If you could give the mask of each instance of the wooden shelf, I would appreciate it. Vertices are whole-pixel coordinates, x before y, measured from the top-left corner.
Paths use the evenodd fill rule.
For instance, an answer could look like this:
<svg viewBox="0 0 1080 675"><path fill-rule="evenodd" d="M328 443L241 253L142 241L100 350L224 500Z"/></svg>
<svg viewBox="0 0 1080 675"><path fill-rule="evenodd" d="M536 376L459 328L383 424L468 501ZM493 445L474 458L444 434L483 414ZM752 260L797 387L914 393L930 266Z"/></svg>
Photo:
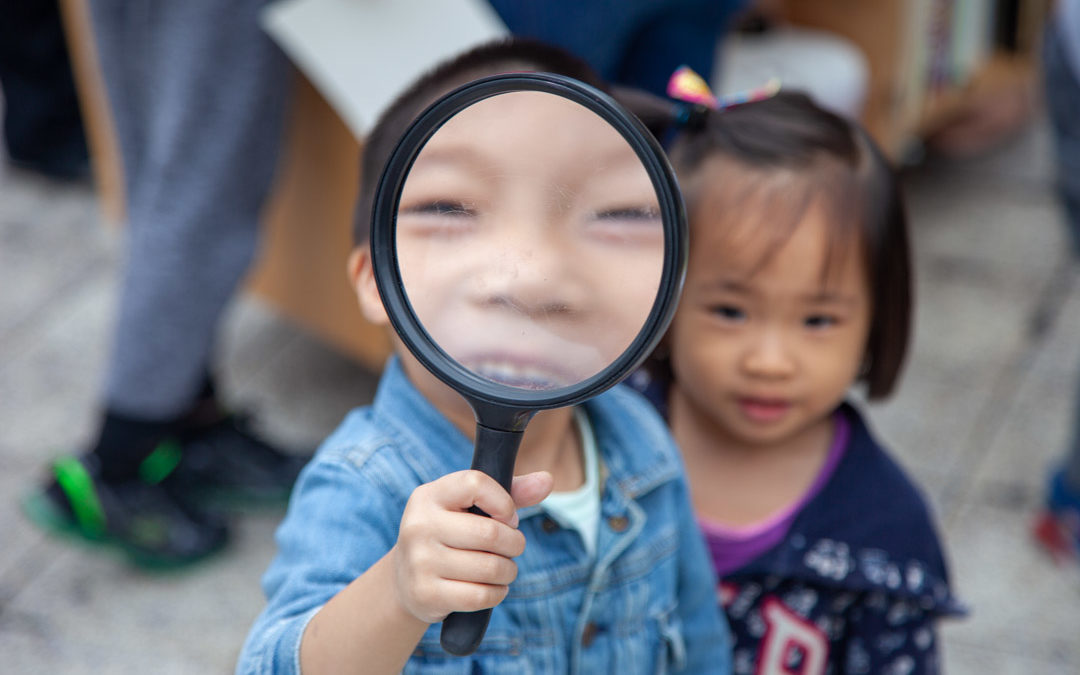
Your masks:
<svg viewBox="0 0 1080 675"><path fill-rule="evenodd" d="M1032 56L1018 56L998 51L984 63L966 86L953 88L940 92L928 94L920 115L913 129L915 135L921 137L929 136L968 114L973 106L991 105L1014 96L1030 96L1038 66Z"/></svg>
<svg viewBox="0 0 1080 675"><path fill-rule="evenodd" d="M1018 52L991 51L973 67L966 81L942 84L931 83L928 76L930 55L920 52L926 46L920 42L917 31L926 29L927 14L919 15L913 0L816 0L812 2L783 0L784 18L794 24L830 32L849 40L863 51L871 74L862 123L894 161L903 158L910 146L977 112L977 107L998 104L1009 106L1014 116L1027 106L1037 68L1037 59L1033 54L1037 35L1049 4L1044 0L1030 0L1021 7L1022 26ZM927 13L938 7L929 2L922 6Z"/></svg>

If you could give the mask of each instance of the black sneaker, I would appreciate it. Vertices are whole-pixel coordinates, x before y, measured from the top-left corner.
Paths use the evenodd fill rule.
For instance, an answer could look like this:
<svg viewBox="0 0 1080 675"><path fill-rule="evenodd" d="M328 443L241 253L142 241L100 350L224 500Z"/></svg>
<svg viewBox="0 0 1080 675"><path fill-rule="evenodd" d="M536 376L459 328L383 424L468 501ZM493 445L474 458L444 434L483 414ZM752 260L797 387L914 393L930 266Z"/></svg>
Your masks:
<svg viewBox="0 0 1080 675"><path fill-rule="evenodd" d="M96 460L92 455L80 457L67 456L55 461L52 468L53 477L43 489L24 498L22 508L29 520L50 533L71 536L91 543L118 548L137 566L156 569L181 567L198 561L220 550L227 541L227 526L219 516L195 507L174 489L171 474L179 458L179 445L167 442L159 445L140 468L140 478L115 483L102 481L98 476Z"/></svg>
<svg viewBox="0 0 1080 675"><path fill-rule="evenodd" d="M190 427L178 437L182 448L180 461L174 473L177 485L201 502L228 508L239 508L265 506L279 506L287 503L293 485L299 472L310 457L291 454L275 448L259 438L251 429L247 415L233 414L222 417L213 423Z"/></svg>

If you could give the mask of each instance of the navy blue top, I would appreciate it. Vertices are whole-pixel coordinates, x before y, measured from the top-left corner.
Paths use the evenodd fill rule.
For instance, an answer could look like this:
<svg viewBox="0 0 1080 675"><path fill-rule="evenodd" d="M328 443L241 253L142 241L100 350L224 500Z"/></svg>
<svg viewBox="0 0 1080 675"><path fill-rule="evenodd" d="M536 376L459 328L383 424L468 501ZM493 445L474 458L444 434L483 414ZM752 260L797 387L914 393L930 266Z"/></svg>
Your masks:
<svg viewBox="0 0 1080 675"><path fill-rule="evenodd" d="M967 613L950 591L947 568L930 511L919 489L879 444L857 410L847 402L839 409L851 422L851 435L843 457L822 490L804 505L781 543L720 580L718 593L734 636L734 673L934 673L940 671L935 627L939 618ZM629 380L665 413L666 393L640 375Z"/></svg>

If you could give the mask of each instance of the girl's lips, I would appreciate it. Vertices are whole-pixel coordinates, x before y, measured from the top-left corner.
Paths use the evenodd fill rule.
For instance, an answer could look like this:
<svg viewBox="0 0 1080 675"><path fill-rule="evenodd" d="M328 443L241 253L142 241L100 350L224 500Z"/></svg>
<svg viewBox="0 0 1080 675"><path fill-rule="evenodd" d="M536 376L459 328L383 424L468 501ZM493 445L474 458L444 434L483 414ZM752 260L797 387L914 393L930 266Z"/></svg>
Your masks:
<svg viewBox="0 0 1080 675"><path fill-rule="evenodd" d="M774 422L780 419L791 409L792 405L789 401L782 399L768 399L748 397L740 397L738 401L739 408L747 418L753 421L764 423Z"/></svg>

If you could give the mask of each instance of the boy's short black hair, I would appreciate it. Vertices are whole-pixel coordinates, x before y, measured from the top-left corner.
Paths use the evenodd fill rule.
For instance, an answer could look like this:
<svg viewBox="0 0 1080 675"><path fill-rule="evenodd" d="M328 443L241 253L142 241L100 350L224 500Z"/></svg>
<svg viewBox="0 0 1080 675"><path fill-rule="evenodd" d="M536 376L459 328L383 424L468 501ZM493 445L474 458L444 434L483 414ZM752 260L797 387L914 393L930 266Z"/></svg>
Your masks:
<svg viewBox="0 0 1080 675"><path fill-rule="evenodd" d="M353 229L354 245L361 246L368 244L374 198L380 175L394 148L410 124L425 108L450 91L469 82L483 77L510 72L548 72L568 76L606 92L606 85L587 63L563 50L537 41L519 38L507 38L481 45L437 66L417 80L384 110L365 140L361 160L361 176Z"/></svg>
<svg viewBox="0 0 1080 675"><path fill-rule="evenodd" d="M706 162L715 159L732 163L722 188L732 218L746 218L748 200L765 216L755 225L773 224L771 252L780 248L811 205L825 207L829 224L829 267L834 252L843 250L854 237L860 242L870 288L872 315L862 379L866 384L869 400L888 397L898 380L909 343L913 290L907 219L898 176L879 148L858 124L820 108L806 94L784 91L770 98L720 111L698 109L689 118L692 122L676 132L669 153L691 215L705 191L701 179Z"/></svg>

